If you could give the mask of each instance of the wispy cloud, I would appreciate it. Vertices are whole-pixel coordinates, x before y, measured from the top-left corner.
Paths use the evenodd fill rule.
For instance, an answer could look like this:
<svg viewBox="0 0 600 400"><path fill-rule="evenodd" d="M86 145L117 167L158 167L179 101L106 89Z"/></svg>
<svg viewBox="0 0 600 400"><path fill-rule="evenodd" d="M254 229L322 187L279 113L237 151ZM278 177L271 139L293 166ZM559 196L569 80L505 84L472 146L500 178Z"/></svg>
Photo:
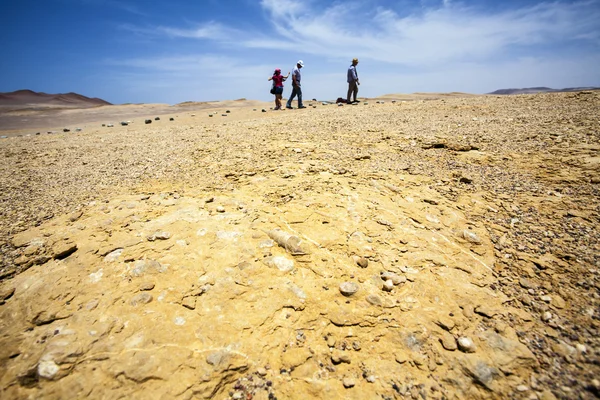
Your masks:
<svg viewBox="0 0 600 400"><path fill-rule="evenodd" d="M361 58L362 95L370 96L393 92L422 91L462 91L480 93L508 86L572 86L598 84L600 77L597 67L600 55L600 0L588 0L572 2L553 1L518 7L485 9L481 6L447 0L423 1L412 9L401 8L394 3L381 0L334 2L311 0L263 0L259 3L265 23L253 28L245 26L244 30L217 20L197 24L184 21L181 26L127 27L130 31L158 40L166 39L169 44L178 39L199 40L201 45L194 48L186 46L188 53L167 50L161 55L115 61L111 65L138 70L148 86L172 81L174 87L180 87L179 93L198 92L218 98L232 98L243 89L245 97L264 98L262 76L283 61L290 65L300 56L307 62L308 88L317 98L335 98L345 90L344 65L352 56ZM565 68L573 73L564 74Z"/></svg>
<svg viewBox="0 0 600 400"><path fill-rule="evenodd" d="M135 15L147 17L148 14L135 5L130 3L126 1L114 0L78 0L85 4L97 6L105 6L121 10Z"/></svg>

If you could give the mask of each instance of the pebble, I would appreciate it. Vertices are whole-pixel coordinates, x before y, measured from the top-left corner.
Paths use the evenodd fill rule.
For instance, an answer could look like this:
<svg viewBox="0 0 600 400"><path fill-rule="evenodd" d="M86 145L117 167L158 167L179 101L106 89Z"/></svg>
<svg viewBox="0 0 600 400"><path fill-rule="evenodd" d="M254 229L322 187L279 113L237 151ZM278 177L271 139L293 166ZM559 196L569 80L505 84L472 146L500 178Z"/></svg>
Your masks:
<svg viewBox="0 0 600 400"><path fill-rule="evenodd" d="M408 359L405 353L396 353L395 356L395 361L399 363L400 364L404 364Z"/></svg>
<svg viewBox="0 0 600 400"><path fill-rule="evenodd" d="M463 238L469 242L475 244L481 244L481 239L473 232L469 230L464 230L462 233Z"/></svg>
<svg viewBox="0 0 600 400"><path fill-rule="evenodd" d="M475 352L476 348L475 345L471 339L467 337L460 337L458 340L458 348L462 351L467 353L471 353Z"/></svg>
<svg viewBox="0 0 600 400"><path fill-rule="evenodd" d="M532 283L526 278L520 278L519 283L521 286L522 287L526 289L529 289L533 287Z"/></svg>
<svg viewBox="0 0 600 400"><path fill-rule="evenodd" d="M145 122L145 124L151 124L152 122L152 120L150 119L146 119Z"/></svg>
<svg viewBox="0 0 600 400"><path fill-rule="evenodd" d="M367 302L375 306L382 306L383 304L382 300L377 295L371 294L366 297Z"/></svg>
<svg viewBox="0 0 600 400"><path fill-rule="evenodd" d="M257 369L257 374L263 377L267 375L267 371L264 367L260 367L258 368Z"/></svg>
<svg viewBox="0 0 600 400"><path fill-rule="evenodd" d="M552 301L552 297L548 295L541 296L541 300L547 303L550 303Z"/></svg>
<svg viewBox="0 0 600 400"><path fill-rule="evenodd" d="M358 256L354 256L354 260L357 265L362 268L367 268L368 264L368 259Z"/></svg>
<svg viewBox="0 0 600 400"><path fill-rule="evenodd" d="M133 307L139 304L147 304L151 302L153 298L151 294L144 292L140 293L133 297L133 298L130 303Z"/></svg>
<svg viewBox="0 0 600 400"><path fill-rule="evenodd" d="M376 377L374 375L370 375L365 379L370 383L374 383L376 381Z"/></svg>
<svg viewBox="0 0 600 400"><path fill-rule="evenodd" d="M52 360L43 360L38 363L37 371L39 376L46 379L53 379L56 374L60 371L60 367Z"/></svg>
<svg viewBox="0 0 600 400"><path fill-rule="evenodd" d="M343 386L348 389L354 387L356 383L354 378L349 377L345 377L343 380Z"/></svg>
<svg viewBox="0 0 600 400"><path fill-rule="evenodd" d="M394 285L398 285L402 283L405 283L407 279L403 276L401 276L395 273L387 271L385 271L380 274L382 280L387 281L387 280L391 280L393 284Z"/></svg>
<svg viewBox="0 0 600 400"><path fill-rule="evenodd" d="M139 287L139 291L149 291L155 288L155 284L151 282L144 282L146 283L142 283Z"/></svg>
<svg viewBox="0 0 600 400"><path fill-rule="evenodd" d="M547 311L543 313L541 319L543 320L541 321L547 322L551 320L552 318L552 314L549 312Z"/></svg>
<svg viewBox="0 0 600 400"><path fill-rule="evenodd" d="M359 287L357 283L353 282L345 282L341 284L340 283L339 289L341 293L345 296L351 296L356 293L359 289Z"/></svg>
<svg viewBox="0 0 600 400"><path fill-rule="evenodd" d="M452 335L446 332L442 332L442 333L439 339L441 344L442 344L443 348L449 351L454 351L457 349L457 345L456 341Z"/></svg>
<svg viewBox="0 0 600 400"><path fill-rule="evenodd" d="M328 336L327 339L327 343L328 347L334 347L336 343L336 339L332 336Z"/></svg>
<svg viewBox="0 0 600 400"><path fill-rule="evenodd" d="M349 355L343 352L335 350L331 356L331 359L334 364L346 363L348 364L352 363Z"/></svg>
<svg viewBox="0 0 600 400"><path fill-rule="evenodd" d="M455 327L455 323L450 317L442 316L437 320L437 324L444 329L449 332Z"/></svg>
<svg viewBox="0 0 600 400"><path fill-rule="evenodd" d="M525 385L520 385L516 387L516 390L519 392L525 392L529 390L529 388Z"/></svg>
<svg viewBox="0 0 600 400"><path fill-rule="evenodd" d="M394 286L394 285L391 279L387 279L389 280L385 280L383 284L383 288L381 288L385 291L389 291L388 292L393 290Z"/></svg>
<svg viewBox="0 0 600 400"><path fill-rule="evenodd" d="M216 211L220 213L224 213L225 212L225 208L222 206L217 206L216 209Z"/></svg>

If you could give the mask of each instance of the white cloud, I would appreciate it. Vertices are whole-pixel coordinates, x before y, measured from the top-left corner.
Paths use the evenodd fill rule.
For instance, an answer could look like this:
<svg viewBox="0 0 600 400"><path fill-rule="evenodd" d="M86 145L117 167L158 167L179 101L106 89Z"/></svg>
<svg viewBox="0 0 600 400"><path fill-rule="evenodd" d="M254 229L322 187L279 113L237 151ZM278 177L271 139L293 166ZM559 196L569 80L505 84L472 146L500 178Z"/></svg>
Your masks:
<svg viewBox="0 0 600 400"><path fill-rule="evenodd" d="M600 9L598 0L569 3L558 1L490 12L481 8L447 0L437 0L437 6L423 6L409 11L374 5L378 0L366 2L350 1L324 6L318 0L262 0L260 4L268 24L260 30L241 30L213 21L191 27L160 26L153 28L127 27L132 32L153 37L164 36L175 43L178 38L201 39L202 46L196 50L208 54L178 55L176 50L172 54L118 61L113 60L112 65L142 71L139 83L147 86L172 84L172 102L196 99L210 100L241 97L270 100L264 81L276 65L286 70L300 57L305 61L305 97L334 100L345 93L345 69L353 56L360 59L361 88L360 95L372 97L386 93L405 93L417 91L459 91L482 93L505 87L546 86L557 87L600 85L600 23Z"/></svg>

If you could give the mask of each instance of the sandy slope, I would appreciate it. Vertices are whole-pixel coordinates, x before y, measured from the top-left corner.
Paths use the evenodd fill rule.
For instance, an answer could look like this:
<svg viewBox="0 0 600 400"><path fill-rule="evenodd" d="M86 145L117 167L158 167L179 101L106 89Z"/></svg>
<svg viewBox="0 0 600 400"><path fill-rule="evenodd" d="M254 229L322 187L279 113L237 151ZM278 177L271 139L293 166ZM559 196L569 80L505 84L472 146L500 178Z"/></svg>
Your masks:
<svg viewBox="0 0 600 400"><path fill-rule="evenodd" d="M457 95L429 101L389 101L341 107L330 105L300 110L261 113L258 104L190 105L171 122L166 117L145 126L140 113L131 125L108 128L92 124L80 132L1 139L2 282L0 288L0 387L5 398L302 398L589 398L598 392L600 253L598 186L600 182L600 94L585 92L510 97ZM104 114L97 122L123 118ZM283 242L282 233L296 236Z"/></svg>

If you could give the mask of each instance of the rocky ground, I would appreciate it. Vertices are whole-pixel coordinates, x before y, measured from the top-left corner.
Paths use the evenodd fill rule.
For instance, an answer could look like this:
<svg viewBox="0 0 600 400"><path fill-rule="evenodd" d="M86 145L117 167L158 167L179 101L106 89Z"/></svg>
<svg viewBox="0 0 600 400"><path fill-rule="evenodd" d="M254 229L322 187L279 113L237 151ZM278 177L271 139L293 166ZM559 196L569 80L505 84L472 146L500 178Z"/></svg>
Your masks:
<svg viewBox="0 0 600 400"><path fill-rule="evenodd" d="M103 127L94 123L77 132L0 139L2 281L0 285L0 393L2 398L222 398L245 399L330 398L436 399L453 398L582 399L600 397L600 236L597 226L600 214L600 93L594 92L513 96L447 97L424 101L377 101L340 107L313 102L314 108L276 112L244 107L194 115L189 111L145 125L142 118L127 126Z"/></svg>

